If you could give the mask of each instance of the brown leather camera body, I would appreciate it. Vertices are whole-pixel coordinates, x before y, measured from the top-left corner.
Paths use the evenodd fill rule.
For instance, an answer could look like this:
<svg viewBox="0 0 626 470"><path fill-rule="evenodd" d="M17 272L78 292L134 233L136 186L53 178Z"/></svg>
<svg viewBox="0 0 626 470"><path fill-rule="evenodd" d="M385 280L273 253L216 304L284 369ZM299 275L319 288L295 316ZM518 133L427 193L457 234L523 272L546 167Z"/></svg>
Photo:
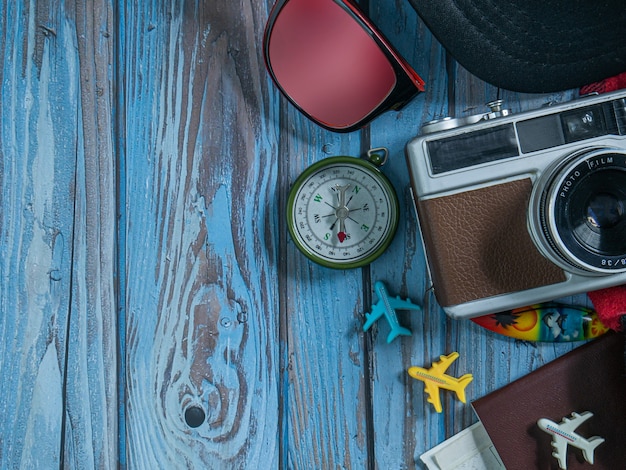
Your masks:
<svg viewBox="0 0 626 470"><path fill-rule="evenodd" d="M527 226L527 214L532 185L530 178L524 178L455 194L436 197L417 201L418 214L437 301L443 307L457 305L475 300L565 282L564 271L540 254L531 238Z"/></svg>

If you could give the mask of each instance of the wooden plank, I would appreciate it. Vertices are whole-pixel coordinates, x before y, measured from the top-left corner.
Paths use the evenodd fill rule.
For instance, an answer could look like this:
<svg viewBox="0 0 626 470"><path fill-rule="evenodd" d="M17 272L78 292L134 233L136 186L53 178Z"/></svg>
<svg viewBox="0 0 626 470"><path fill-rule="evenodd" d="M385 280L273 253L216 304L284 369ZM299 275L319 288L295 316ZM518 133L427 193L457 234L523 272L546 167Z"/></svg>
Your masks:
<svg viewBox="0 0 626 470"><path fill-rule="evenodd" d="M279 389L278 322L276 194L275 188L277 176L276 131L270 123L275 117L275 94L270 92L258 43L267 14L263 2L171 2L124 3L120 22L125 73L126 142L124 184L127 192L126 267L126 431L128 467L135 468L240 468L277 467L279 460ZM197 424L185 418L189 410L203 416Z"/></svg>
<svg viewBox="0 0 626 470"><path fill-rule="evenodd" d="M0 10L0 56L3 60L0 69L2 125L0 135L2 209L0 216L1 276L0 308L1 318L0 372L4 378L0 394L0 461L5 468L60 466L61 462L102 467L117 462L117 435L115 303L113 290L114 238L109 231L115 227L115 193L110 118L111 83L108 68L111 48L105 35L111 11L106 2L76 10L54 0L36 3L4 3Z"/></svg>
<svg viewBox="0 0 626 470"><path fill-rule="evenodd" d="M48 22L45 2L35 11L22 3L5 4L0 9L0 57L1 111L0 152L2 162L0 177L2 209L0 216L0 243L2 254L0 261L0 316L0 335L3 339L0 346L0 372L3 378L0 388L0 414L3 418L0 430L0 459L6 467L58 465L60 457L60 440L63 418L63 390L69 304L73 215L72 191L75 162L77 93L67 92L77 88L75 53L66 57L66 44L56 41L74 33L67 24L56 25Z"/></svg>
<svg viewBox="0 0 626 470"><path fill-rule="evenodd" d="M117 237L117 156L114 148L115 114L114 27L112 1L99 0L85 3L79 2L72 8L68 8L66 22L76 28L68 42L77 58L76 69L78 82L77 93L78 105L74 111L77 115L76 167L76 181L73 194L75 213L71 272L72 280L71 305L65 391L65 415L66 425L63 431L63 465L67 468L113 468L119 463L118 424L118 301L117 280L118 260Z"/></svg>
<svg viewBox="0 0 626 470"><path fill-rule="evenodd" d="M362 295L362 270L336 270L319 266L305 258L286 234L286 200L291 184L306 167L327 157L340 155L359 156L362 152L359 133L338 134L325 131L303 118L285 100L284 105L288 132L281 133L281 145L278 152L280 183L278 190L281 200L279 218L283 239L284 276L280 281L280 291L284 297L281 302L281 316L284 320L281 330L281 344L285 362L284 383L281 389L284 433L285 456L281 468L299 469L320 468L367 468L369 451L367 421L369 405L366 376L367 366L360 320L365 307Z"/></svg>

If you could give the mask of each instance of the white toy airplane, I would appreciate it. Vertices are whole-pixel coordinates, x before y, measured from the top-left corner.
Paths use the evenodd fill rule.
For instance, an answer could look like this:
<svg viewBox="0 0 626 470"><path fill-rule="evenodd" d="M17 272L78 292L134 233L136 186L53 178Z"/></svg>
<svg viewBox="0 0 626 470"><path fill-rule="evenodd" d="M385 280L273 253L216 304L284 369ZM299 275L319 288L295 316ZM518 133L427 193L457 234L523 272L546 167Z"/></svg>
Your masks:
<svg viewBox="0 0 626 470"><path fill-rule="evenodd" d="M465 389L469 383L473 380L472 374L466 374L458 378L452 377L444 373L453 361L459 357L459 352L453 352L446 356L440 356L440 360L436 362L428 369L415 366L409 368L408 372L410 376L425 383L425 390L428 395L427 401L430 402L438 413L442 413L442 408L439 391L441 389L445 389L454 391L461 402L466 403L465 393Z"/></svg>
<svg viewBox="0 0 626 470"><path fill-rule="evenodd" d="M606 440L598 436L596 436L585 439L573 431L593 415L591 412L587 411L580 414L573 412L571 418L565 417L559 425L548 419L544 418L539 419L537 423L540 429L553 436L552 439L552 446L554 450L552 454L558 461L560 468L564 470L567 468L567 446L571 445L582 450L584 458L588 463L593 464L594 458L594 451L596 447Z"/></svg>
<svg viewBox="0 0 626 470"><path fill-rule="evenodd" d="M383 282L377 281L374 286L374 288L379 300L373 307L371 313L365 313L366 321L363 327L363 331L367 330L384 315L391 328L387 338L387 343L389 343L399 335L410 336L412 331L404 327L400 326L395 310L422 310L419 306L414 304L408 299L401 299L399 296L394 298L389 296Z"/></svg>

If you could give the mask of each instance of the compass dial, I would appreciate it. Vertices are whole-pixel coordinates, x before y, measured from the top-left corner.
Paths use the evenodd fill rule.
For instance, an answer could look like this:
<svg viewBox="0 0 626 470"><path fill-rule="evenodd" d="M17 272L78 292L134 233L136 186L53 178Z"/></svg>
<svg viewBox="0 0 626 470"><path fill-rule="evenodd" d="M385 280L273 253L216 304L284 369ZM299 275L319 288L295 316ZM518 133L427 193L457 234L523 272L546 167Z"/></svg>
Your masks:
<svg viewBox="0 0 626 470"><path fill-rule="evenodd" d="M371 263L388 247L396 231L398 219L398 202L394 189L386 177L372 163L352 157L331 157L309 167L295 182L288 199L288 220L290 232L295 243L304 254L317 263L334 268L355 268Z"/></svg>

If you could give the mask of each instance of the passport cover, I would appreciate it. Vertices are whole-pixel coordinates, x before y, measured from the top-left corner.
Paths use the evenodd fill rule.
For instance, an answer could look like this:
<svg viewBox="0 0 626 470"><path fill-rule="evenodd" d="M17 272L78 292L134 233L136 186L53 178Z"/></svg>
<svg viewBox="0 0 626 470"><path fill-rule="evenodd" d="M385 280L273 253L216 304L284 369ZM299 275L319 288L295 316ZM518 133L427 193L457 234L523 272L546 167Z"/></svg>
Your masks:
<svg viewBox="0 0 626 470"><path fill-rule="evenodd" d="M552 456L551 436L538 428L537 419L548 418L558 423L573 412L591 411L594 415L578 428L575 432L585 438L598 435L606 440L595 449L593 466L585 461L581 450L569 445L567 449L567 469L585 469L590 470L626 468L626 383L624 359L624 336L610 332L581 346L494 392L472 402L473 408L489 435L506 468L510 470L526 470L533 469L546 470L559 469L558 460Z"/></svg>

